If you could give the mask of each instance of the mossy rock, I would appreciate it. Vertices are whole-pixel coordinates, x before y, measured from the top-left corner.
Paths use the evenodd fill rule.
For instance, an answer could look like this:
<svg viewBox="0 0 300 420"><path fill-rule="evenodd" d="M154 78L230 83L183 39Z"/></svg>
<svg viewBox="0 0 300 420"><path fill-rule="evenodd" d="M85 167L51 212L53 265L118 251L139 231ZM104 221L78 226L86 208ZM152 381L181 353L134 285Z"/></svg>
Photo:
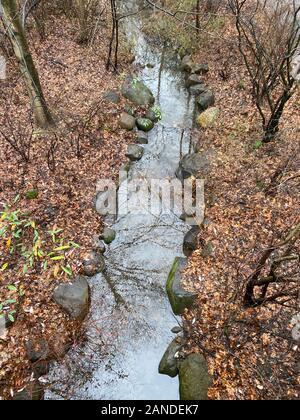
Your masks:
<svg viewBox="0 0 300 420"><path fill-rule="evenodd" d="M214 127L219 116L220 112L219 108L215 107L213 107L206 110L206 111L199 115L199 117L197 119L197 124L202 128L209 128Z"/></svg>
<svg viewBox="0 0 300 420"><path fill-rule="evenodd" d="M136 78L132 77L128 77L125 81L122 87L122 95L136 106L149 106L155 103L155 99L150 89L142 82Z"/></svg>
<svg viewBox="0 0 300 420"><path fill-rule="evenodd" d="M159 373L165 375L169 376L173 378L177 376L179 372L178 360L176 357L177 353L179 352L182 347L182 343L178 342L178 338L175 338L168 347L166 351L163 356L159 365Z"/></svg>
<svg viewBox="0 0 300 420"><path fill-rule="evenodd" d="M204 401L208 400L208 390L213 384L211 376L209 375L208 368L206 361L203 355L194 353L189 355L185 360L180 363L179 368L180 396L180 400L193 401Z"/></svg>
<svg viewBox="0 0 300 420"><path fill-rule="evenodd" d="M100 236L100 240L101 238L104 242L104 243L108 245L112 243L116 238L116 231L110 228L105 228L103 232Z"/></svg>
<svg viewBox="0 0 300 420"><path fill-rule="evenodd" d="M187 259L178 257L175 260L168 278L167 285L167 291L170 303L173 311L175 315L181 315L188 309L193 305L197 297L197 294L189 292L184 289L181 284L182 274L187 265Z"/></svg>
<svg viewBox="0 0 300 420"><path fill-rule="evenodd" d="M26 199L31 200L37 199L39 195L39 192L36 190L28 190L25 195Z"/></svg>
<svg viewBox="0 0 300 420"><path fill-rule="evenodd" d="M139 130L141 130L145 132L147 132L151 131L154 127L154 122L151 120L147 118L139 118L136 120L136 124Z"/></svg>

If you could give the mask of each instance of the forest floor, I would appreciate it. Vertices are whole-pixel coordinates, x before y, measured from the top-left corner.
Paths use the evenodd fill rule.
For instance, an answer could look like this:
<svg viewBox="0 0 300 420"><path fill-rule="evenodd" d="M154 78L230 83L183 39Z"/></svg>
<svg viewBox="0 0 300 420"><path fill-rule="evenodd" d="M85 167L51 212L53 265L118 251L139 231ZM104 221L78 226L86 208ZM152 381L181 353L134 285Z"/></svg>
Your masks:
<svg viewBox="0 0 300 420"><path fill-rule="evenodd" d="M81 264L84 254L92 248L93 238L101 233L103 224L93 205L96 192L96 184L99 179L116 179L120 165L125 159L126 146L132 138L132 134L122 131L118 127L118 116L124 104L114 105L103 100L104 92L121 87L122 78L106 71L108 28L103 26L101 36L91 47L77 44L76 39L76 25L65 18L51 15L46 23L46 38L41 40L33 27L29 28L30 47L37 65L47 101L59 126L55 135L47 134L33 137L28 99L14 59L8 62L6 80L1 82L0 101L1 117L0 121L1 133L14 133L16 145L26 153L30 150L30 159L28 163L0 136L0 194L1 212L6 204L13 210L19 209L27 214L28 220L34 220L37 228L41 230L44 241L48 231L63 229L58 235L66 243L72 241L79 245L67 254L68 264L74 275L81 272ZM26 342L47 339L52 358L61 358L70 343L77 339L80 325L70 320L51 299L56 283L68 281L68 275L54 267L42 273L38 270L30 269L25 273L13 264L6 269L7 244L2 243L1 268L0 301L15 301L19 309L14 324L0 340L0 395L8 399L31 378L31 366L26 353ZM30 190L38 191L38 198L29 200L25 197ZM124 54L120 61L125 70L129 67Z"/></svg>
<svg viewBox="0 0 300 420"><path fill-rule="evenodd" d="M184 316L184 327L187 338L186 353L201 352L207 359L214 382L209 394L211 399L226 399L233 400L300 399L300 345L292 339L293 319L300 312L299 303L287 297L279 299L280 304L268 303L261 307L245 310L242 303L246 280L255 269L263 252L273 243L280 243L299 221L300 153L300 96L296 94L289 104L282 119L279 136L271 143L262 145L261 122L253 102L246 72L237 48L231 45L236 37L233 22L227 22L220 32L211 43L201 39L195 61L209 63L210 71L204 82L213 89L216 96L216 104L222 111L216 127L197 134L200 149L213 151L214 158L211 164L211 172L206 184L206 220L200 236L199 249L191 256L186 274L186 286L192 291L197 291L199 295L196 306ZM300 282L299 263L284 264L283 271ZM270 287L268 295L288 289L282 285ZM299 242L292 251L298 256L300 251ZM269 261L262 274L268 274Z"/></svg>

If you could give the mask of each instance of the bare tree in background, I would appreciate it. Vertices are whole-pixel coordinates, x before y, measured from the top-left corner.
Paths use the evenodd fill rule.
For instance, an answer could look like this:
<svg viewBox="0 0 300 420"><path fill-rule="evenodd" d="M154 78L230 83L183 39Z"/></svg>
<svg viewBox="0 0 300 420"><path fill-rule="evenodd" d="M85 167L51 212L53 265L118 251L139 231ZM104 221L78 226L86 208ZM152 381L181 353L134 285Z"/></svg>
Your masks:
<svg viewBox="0 0 300 420"><path fill-rule="evenodd" d="M110 0L111 5L112 27L112 32L109 46L109 50L106 68L107 68L108 71L111 65L112 65L114 69L114 71L117 71L118 64L118 60L119 38L119 19L117 13L117 8L116 1L114 0Z"/></svg>
<svg viewBox="0 0 300 420"><path fill-rule="evenodd" d="M292 74L292 63L300 43L300 4L295 0L286 1L280 0L229 0L229 4L235 16L239 42L239 48L242 55L251 80L255 102L263 122L264 134L263 142L268 142L274 139L279 130L279 124L286 105L296 91L296 84Z"/></svg>
<svg viewBox="0 0 300 420"><path fill-rule="evenodd" d="M38 73L32 58L26 38L16 0L0 0L0 7L1 17L8 36L11 42L14 52L19 64L20 70L25 82L31 102L32 107L36 123L39 127L45 129L55 124L46 103L43 93Z"/></svg>

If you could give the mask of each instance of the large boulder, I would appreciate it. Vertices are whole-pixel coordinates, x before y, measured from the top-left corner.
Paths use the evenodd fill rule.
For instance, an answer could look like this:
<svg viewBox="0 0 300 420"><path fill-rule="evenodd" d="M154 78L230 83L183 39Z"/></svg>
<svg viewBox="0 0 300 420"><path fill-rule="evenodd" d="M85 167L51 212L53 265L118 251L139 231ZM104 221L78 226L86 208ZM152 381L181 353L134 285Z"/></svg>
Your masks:
<svg viewBox="0 0 300 420"><path fill-rule="evenodd" d="M159 365L159 373L165 375L167 375L173 378L177 376L179 372L178 359L178 354L182 347L182 343L180 342L178 338L175 338L169 346L163 356Z"/></svg>
<svg viewBox="0 0 300 420"><path fill-rule="evenodd" d="M79 320L83 320L86 316L88 314L90 298L90 291L88 283L84 277L78 277L70 283L66 283L58 285L53 294L53 299L71 318Z"/></svg>
<svg viewBox="0 0 300 420"><path fill-rule="evenodd" d="M122 87L122 95L127 99L137 106L149 106L151 105L156 101L150 89L143 83L137 79L132 77L128 77L125 81Z"/></svg>
<svg viewBox="0 0 300 420"><path fill-rule="evenodd" d="M127 157L132 161L138 161L143 157L144 153L144 149L142 146L138 145L130 144L127 149L126 156Z"/></svg>
<svg viewBox="0 0 300 420"><path fill-rule="evenodd" d="M215 107L213 107L208 109L201 114L199 116L197 119L197 124L202 128L207 129L205 128L210 128L214 126L218 118L220 112L219 108Z"/></svg>
<svg viewBox="0 0 300 420"><path fill-rule="evenodd" d="M128 131L132 131L135 128L136 120L134 117L127 113L123 112L121 115L119 122L120 127Z"/></svg>
<svg viewBox="0 0 300 420"><path fill-rule="evenodd" d="M136 124L139 130L144 131L142 132L147 132L151 131L154 127L154 123L151 119L147 118L139 118L136 120Z"/></svg>
<svg viewBox="0 0 300 420"><path fill-rule="evenodd" d="M204 111L215 104L215 97L212 91L211 90L207 90L199 95L196 100L197 105L200 111Z"/></svg>
<svg viewBox="0 0 300 420"><path fill-rule="evenodd" d="M186 267L187 263L187 259L178 257L175 260L168 278L167 285L167 291L168 295L173 311L175 315L182 315L185 311L185 309L189 309L193 304L197 298L197 294L186 291L182 286L181 283L183 272Z"/></svg>
<svg viewBox="0 0 300 420"><path fill-rule="evenodd" d="M198 250L198 237L200 232L200 228L197 226L193 226L191 230L185 235L183 243L183 251L184 255L188 257L192 255L194 251Z"/></svg>
<svg viewBox="0 0 300 420"><path fill-rule="evenodd" d="M92 252L89 252L84 256L83 265L84 274L89 277L92 277L104 271L106 266L105 264L105 260L103 256L99 250L99 252L95 251L90 251Z"/></svg>
<svg viewBox="0 0 300 420"><path fill-rule="evenodd" d="M207 153L193 153L184 156L180 162L176 174L177 178L183 181L184 180L189 178L193 176L197 178L206 176L209 170L210 164Z"/></svg>
<svg viewBox="0 0 300 420"><path fill-rule="evenodd" d="M213 384L211 376L209 375L208 368L205 358L200 354L190 354L185 360L180 363L179 368L180 396L180 400L193 401L204 401L208 400L208 390Z"/></svg>

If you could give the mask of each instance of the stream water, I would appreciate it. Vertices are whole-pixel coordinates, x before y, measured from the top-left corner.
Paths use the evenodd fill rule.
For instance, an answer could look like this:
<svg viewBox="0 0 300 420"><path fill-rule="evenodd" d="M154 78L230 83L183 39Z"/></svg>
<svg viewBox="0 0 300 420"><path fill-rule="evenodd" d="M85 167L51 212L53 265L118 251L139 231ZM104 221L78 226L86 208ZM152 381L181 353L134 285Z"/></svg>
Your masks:
<svg viewBox="0 0 300 420"><path fill-rule="evenodd" d="M169 304L165 288L167 277L175 257L182 255L182 245L184 236L189 228L177 216L170 214L158 218L147 212L139 216L128 214L117 219L112 227L117 231L117 238L110 246L106 254L107 270L105 274L91 279L92 300L90 317L86 322L86 341L81 347L72 349L64 361L54 367L51 374L52 384L47 394L48 399L64 398L68 399L133 400L179 400L179 386L177 378L173 379L158 374L158 366L161 358L174 336L170 330L178 323ZM145 65L151 62L151 68L146 66L139 76L153 92L162 111L163 119L149 135L149 144L145 146L145 154L141 161L133 165L129 177L133 179L140 175L150 178L175 178L175 172L181 157L190 151L190 134L193 123L194 103L184 85L184 75L179 70L179 60L175 53L166 47L153 45L144 35L140 26L143 21L140 15L126 19L125 31L130 41L134 40L136 62ZM138 1L126 1L127 10L137 10Z"/></svg>

